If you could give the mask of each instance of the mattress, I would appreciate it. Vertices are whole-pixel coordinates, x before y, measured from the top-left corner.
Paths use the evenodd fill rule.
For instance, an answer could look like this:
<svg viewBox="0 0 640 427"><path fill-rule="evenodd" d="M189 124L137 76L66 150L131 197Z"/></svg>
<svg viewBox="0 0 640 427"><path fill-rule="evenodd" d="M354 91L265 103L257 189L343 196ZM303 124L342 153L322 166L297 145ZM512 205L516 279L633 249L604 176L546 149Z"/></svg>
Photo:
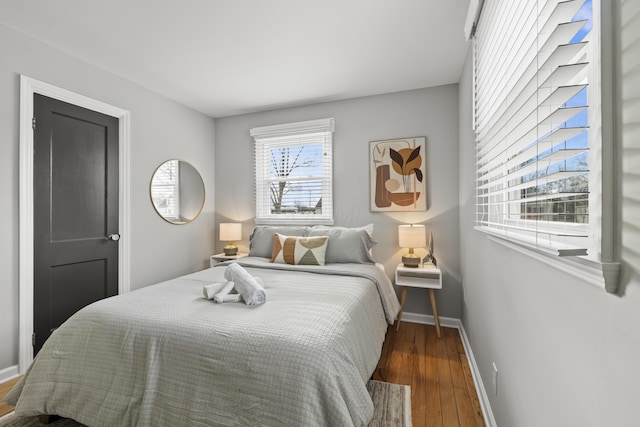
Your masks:
<svg viewBox="0 0 640 427"><path fill-rule="evenodd" d="M17 416L54 414L73 419L89 426L262 426L334 426L367 425L373 414L373 406L365 386L378 361L387 326L397 316L399 305L389 279L375 265L335 264L317 268L269 264L264 258L246 258L242 263L251 274L263 280L267 296L266 304L252 307L239 303L216 304L202 297L202 286L223 280L225 265L219 266L97 302L79 311L52 334L21 380L6 397L7 402L15 406Z"/></svg>

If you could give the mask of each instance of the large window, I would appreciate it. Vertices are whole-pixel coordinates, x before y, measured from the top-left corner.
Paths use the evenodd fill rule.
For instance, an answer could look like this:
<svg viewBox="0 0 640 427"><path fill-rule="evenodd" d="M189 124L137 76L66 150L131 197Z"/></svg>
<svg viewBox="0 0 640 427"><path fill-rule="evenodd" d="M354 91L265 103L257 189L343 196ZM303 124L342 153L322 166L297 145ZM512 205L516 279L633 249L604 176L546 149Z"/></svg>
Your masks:
<svg viewBox="0 0 640 427"><path fill-rule="evenodd" d="M323 119L310 121L254 128L250 131L255 141L256 207L256 224L278 223L291 224L301 222L307 224L332 224L332 147L333 119Z"/></svg>
<svg viewBox="0 0 640 427"><path fill-rule="evenodd" d="M580 258L601 265L602 175L602 135L599 62L600 32L594 24L594 5L591 0L537 0L531 1L485 0L475 26L474 53L474 123L476 135L476 229L536 250L543 253Z"/></svg>

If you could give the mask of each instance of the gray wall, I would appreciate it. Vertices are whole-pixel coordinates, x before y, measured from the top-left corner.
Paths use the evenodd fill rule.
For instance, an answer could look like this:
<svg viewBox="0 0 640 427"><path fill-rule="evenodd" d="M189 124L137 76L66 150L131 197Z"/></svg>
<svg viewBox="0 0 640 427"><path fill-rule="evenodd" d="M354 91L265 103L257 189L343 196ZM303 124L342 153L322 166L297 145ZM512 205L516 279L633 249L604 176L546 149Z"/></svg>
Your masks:
<svg viewBox="0 0 640 427"><path fill-rule="evenodd" d="M214 120L121 78L80 61L61 52L0 25L0 159L0 228L3 237L0 241L0 371L18 363L19 223L19 75L22 74L131 111L131 245L132 254L131 287L135 289L157 281L204 268L214 248L214 206L213 202ZM149 182L154 169L164 160L179 158L190 162L201 171L209 196L202 216L189 225L177 226L169 224L157 216L151 204L149 194Z"/></svg>
<svg viewBox="0 0 640 427"><path fill-rule="evenodd" d="M474 212L474 144L471 129L471 56L467 61L460 85L460 210L461 261L464 295L461 315L499 426L637 426L640 419L638 400L640 393L640 187L640 4L637 0L615 1L621 19L617 30L621 38L621 48L616 50L618 70L616 76L621 98L616 105L621 149L618 169L622 187L620 196L623 273L623 289L620 295L613 295L521 254L488 240L485 235L473 230ZM497 397L492 392L491 362L496 362L499 372L499 389Z"/></svg>
<svg viewBox="0 0 640 427"><path fill-rule="evenodd" d="M426 224L427 231L433 231L436 255L444 274L444 289L436 293L440 315L458 318L460 314L461 287L459 278L458 191L458 96L457 84L440 87L368 97L224 118L216 120L216 223L243 221L243 241L238 244L241 251L248 251L248 237L254 225L253 218L255 214L253 160L253 141L248 133L252 127L331 117L335 118L334 149L334 217L336 225L356 226L374 223L374 237L378 244L373 251L375 259L384 264L390 277L403 254L398 245L397 224L411 222L421 222ZM369 207L369 141L410 136L426 136L428 211L419 213L371 213ZM407 295L406 311L427 314L431 313L427 293L423 290L411 289ZM217 241L217 248L220 252L225 243ZM426 252L416 250L421 256Z"/></svg>

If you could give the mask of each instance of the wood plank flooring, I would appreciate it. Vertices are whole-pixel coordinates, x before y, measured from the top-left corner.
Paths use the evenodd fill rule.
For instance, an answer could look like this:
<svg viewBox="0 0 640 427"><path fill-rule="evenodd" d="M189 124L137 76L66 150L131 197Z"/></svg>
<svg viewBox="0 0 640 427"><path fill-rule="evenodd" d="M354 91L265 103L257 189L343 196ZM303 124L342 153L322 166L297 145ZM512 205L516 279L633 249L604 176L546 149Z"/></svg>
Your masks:
<svg viewBox="0 0 640 427"><path fill-rule="evenodd" d="M373 377L377 380L409 385L411 386L412 417L414 427L420 427L485 426L481 410L471 372L458 330L453 328L442 328L442 338L438 339L434 326L401 322L399 332L395 332L395 327L389 327L383 348L381 357ZM0 385L0 417L14 409L1 400L19 379L17 378Z"/></svg>
<svg viewBox="0 0 640 427"><path fill-rule="evenodd" d="M388 329L381 357L373 377L377 380L409 385L411 386L412 419L414 427L422 427L485 426L480 405L468 362L458 330L454 328L442 328L442 338L438 339L435 326L401 322L398 333L393 326Z"/></svg>
<svg viewBox="0 0 640 427"><path fill-rule="evenodd" d="M13 407L8 405L4 401L4 397L18 381L21 377L18 377L0 384L0 417L12 411L13 411Z"/></svg>

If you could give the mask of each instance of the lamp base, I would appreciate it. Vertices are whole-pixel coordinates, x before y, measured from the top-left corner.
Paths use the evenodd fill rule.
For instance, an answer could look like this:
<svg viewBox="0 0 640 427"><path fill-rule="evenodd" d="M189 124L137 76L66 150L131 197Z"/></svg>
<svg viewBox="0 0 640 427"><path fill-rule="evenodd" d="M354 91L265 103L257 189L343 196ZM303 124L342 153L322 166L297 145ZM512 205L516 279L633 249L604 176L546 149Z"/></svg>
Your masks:
<svg viewBox="0 0 640 427"><path fill-rule="evenodd" d="M235 246L230 243L228 245L223 248L224 252L224 253L226 256L230 256L237 255L238 250L237 246Z"/></svg>
<svg viewBox="0 0 640 427"><path fill-rule="evenodd" d="M412 253L410 253L403 256L402 257L402 261L404 266L410 268L415 268L419 267L420 261L420 257Z"/></svg>

